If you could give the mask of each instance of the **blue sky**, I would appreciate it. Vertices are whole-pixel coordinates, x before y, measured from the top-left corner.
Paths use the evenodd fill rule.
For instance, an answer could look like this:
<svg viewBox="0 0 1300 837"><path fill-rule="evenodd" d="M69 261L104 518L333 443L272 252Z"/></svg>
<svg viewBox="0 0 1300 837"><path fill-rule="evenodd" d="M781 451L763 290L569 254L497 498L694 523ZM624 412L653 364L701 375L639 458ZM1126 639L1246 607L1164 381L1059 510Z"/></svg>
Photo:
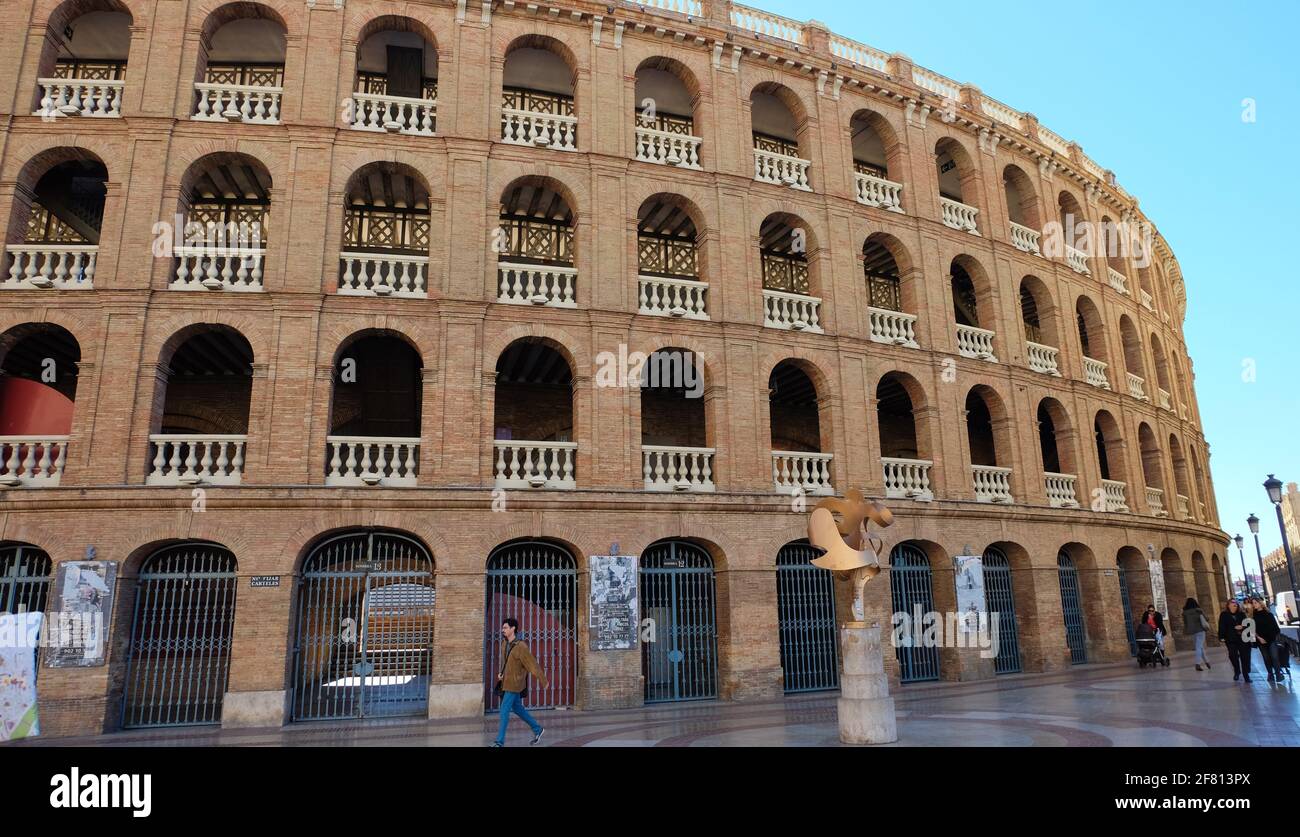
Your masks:
<svg viewBox="0 0 1300 837"><path fill-rule="evenodd" d="M1269 472L1288 482L1300 480L1300 267L1290 254L1299 238L1300 190L1296 190L1300 131L1300 63L1293 38L1300 20L1300 2L1172 1L1047 3L1018 0L900 0L868 3L821 0L751 0L751 5L800 20L819 19L833 31L886 52L902 52L919 65L969 84L1017 109L1034 113L1048 128L1080 144L1091 158L1112 171L1166 238L1179 261L1190 297L1185 327L1223 528L1246 537L1248 568L1255 560L1245 519L1252 511L1262 518L1261 541L1265 553L1282 543L1262 483ZM1256 122L1244 123L1242 100L1255 99ZM1243 381L1243 362L1254 360L1256 380Z"/></svg>

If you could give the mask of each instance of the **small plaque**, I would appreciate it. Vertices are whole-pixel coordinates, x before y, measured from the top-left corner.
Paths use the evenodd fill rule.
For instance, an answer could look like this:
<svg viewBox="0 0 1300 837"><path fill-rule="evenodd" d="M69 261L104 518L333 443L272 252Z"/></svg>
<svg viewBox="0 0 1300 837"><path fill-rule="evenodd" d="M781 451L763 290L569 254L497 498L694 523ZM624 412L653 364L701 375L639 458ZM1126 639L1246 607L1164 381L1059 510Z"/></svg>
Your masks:
<svg viewBox="0 0 1300 837"><path fill-rule="evenodd" d="M250 587L255 588L276 588L280 587L281 576L253 576L250 580Z"/></svg>

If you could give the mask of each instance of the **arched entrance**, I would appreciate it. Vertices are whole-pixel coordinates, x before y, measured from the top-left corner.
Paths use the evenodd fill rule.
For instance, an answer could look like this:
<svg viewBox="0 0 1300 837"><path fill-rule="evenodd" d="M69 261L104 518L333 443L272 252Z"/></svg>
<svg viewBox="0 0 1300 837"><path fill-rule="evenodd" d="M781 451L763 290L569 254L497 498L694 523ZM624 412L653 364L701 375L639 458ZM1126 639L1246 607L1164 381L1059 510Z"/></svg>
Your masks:
<svg viewBox="0 0 1300 837"><path fill-rule="evenodd" d="M1007 554L1000 548L991 546L983 552L983 568L987 607L990 614L997 614L998 644L994 665L996 674L1019 673L1022 667L1014 600L1011 565Z"/></svg>
<svg viewBox="0 0 1300 837"><path fill-rule="evenodd" d="M786 693L830 690L839 688L839 654L832 573L808 563L822 553L803 539L783 546L777 557L777 596L781 663Z"/></svg>
<svg viewBox="0 0 1300 837"><path fill-rule="evenodd" d="M1087 663L1087 649L1082 600L1077 569L1071 556L1062 550L1058 555L1058 574L1067 641L1073 665Z"/></svg>
<svg viewBox="0 0 1300 837"><path fill-rule="evenodd" d="M18 614L32 612L44 612L47 601L52 572L51 558L43 550L26 543L0 544L0 613Z"/></svg>
<svg viewBox="0 0 1300 837"><path fill-rule="evenodd" d="M655 641L641 643L646 703L715 699L718 693L718 663L716 617L716 587L713 561L708 552L695 544L683 541L664 541L647 548L641 557L642 618L654 621Z"/></svg>
<svg viewBox="0 0 1300 837"><path fill-rule="evenodd" d="M1131 656L1136 656L1137 651L1135 635L1135 627L1125 569L1122 562L1117 562L1117 574L1120 591L1123 614L1126 630L1126 634L1130 649Z"/></svg>
<svg viewBox="0 0 1300 837"><path fill-rule="evenodd" d="M912 623L912 645L899 644L896 649L902 683L938 680L940 676L939 648L921 645L923 634L921 619L934 611L930 562L925 552L917 545L909 542L897 545L890 554L890 579L893 609L896 613L904 613Z"/></svg>

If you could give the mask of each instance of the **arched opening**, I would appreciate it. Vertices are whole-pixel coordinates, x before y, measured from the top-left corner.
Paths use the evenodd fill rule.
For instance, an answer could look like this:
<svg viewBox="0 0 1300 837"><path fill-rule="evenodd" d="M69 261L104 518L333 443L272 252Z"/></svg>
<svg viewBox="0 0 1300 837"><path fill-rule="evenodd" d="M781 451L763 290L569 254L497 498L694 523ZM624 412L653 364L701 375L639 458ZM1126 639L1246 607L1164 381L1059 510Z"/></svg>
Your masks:
<svg viewBox="0 0 1300 837"><path fill-rule="evenodd" d="M717 600L714 562L708 551L695 543L679 540L665 540L644 549L640 559L641 616L655 626L655 641L640 643L646 703L715 699L718 695Z"/></svg>
<svg viewBox="0 0 1300 837"><path fill-rule="evenodd" d="M678 61L657 57L644 60L636 71L634 86L636 105L636 158L642 161L700 170L700 140L694 117L699 94L698 85L690 71Z"/></svg>
<svg viewBox="0 0 1300 837"><path fill-rule="evenodd" d="M1185 636L1183 621L1181 617L1183 606L1189 596L1184 565L1179 553L1170 547L1161 551L1160 562L1163 578L1164 602L1157 594L1155 603L1158 610L1163 613L1166 631L1177 640L1181 641Z"/></svg>
<svg viewBox="0 0 1300 837"><path fill-rule="evenodd" d="M1069 192L1063 191L1058 194L1057 207L1057 216L1061 229L1061 252L1068 266L1076 272L1086 275L1091 273L1088 263L1088 257L1094 252L1088 222L1077 199Z"/></svg>
<svg viewBox="0 0 1300 837"><path fill-rule="evenodd" d="M816 295L818 288L810 254L817 250L809 228L798 217L784 213L775 213L764 219L759 232L759 243L765 314L765 326L787 330L821 332L820 307L821 300Z"/></svg>
<svg viewBox="0 0 1300 837"><path fill-rule="evenodd" d="M287 35L284 20L271 8L255 2L233 2L216 9L205 21L200 38L195 80L196 103L192 119L202 121L238 121L255 124L279 124L283 90Z"/></svg>
<svg viewBox="0 0 1300 837"><path fill-rule="evenodd" d="M502 99L502 140L506 143L569 151L577 151L578 123L576 107L574 62L568 50L561 42L545 36L529 35L515 40L507 51L504 65Z"/></svg>
<svg viewBox="0 0 1300 837"><path fill-rule="evenodd" d="M297 591L296 624L293 639L291 718L296 721L427 715L429 686L432 672L436 609L435 568L432 555L424 545L406 533L361 528L324 537L311 548L303 562Z"/></svg>
<svg viewBox="0 0 1300 837"><path fill-rule="evenodd" d="M1173 407L1171 394L1173 390L1168 359L1158 335L1152 333L1151 338L1151 347L1155 365L1158 387L1158 406L1163 409L1172 411Z"/></svg>
<svg viewBox="0 0 1300 837"><path fill-rule="evenodd" d="M769 413L774 482L778 492L786 495L798 489L811 494L830 494L833 490L831 484L831 454L823 452L823 433L820 398L809 367L796 360L784 360L775 366L769 377Z"/></svg>
<svg viewBox="0 0 1300 837"><path fill-rule="evenodd" d="M4 540L0 545L0 613L11 614L42 613L46 610L53 573L53 566L49 555L43 550L31 544Z"/></svg>
<svg viewBox="0 0 1300 837"><path fill-rule="evenodd" d="M1103 250L1110 275L1110 285L1123 293L1128 294L1127 271L1124 256L1128 243L1123 234L1123 227L1115 222L1108 215L1103 215L1101 221L1101 229L1096 237Z"/></svg>
<svg viewBox="0 0 1300 837"><path fill-rule="evenodd" d="M39 61L35 109L34 114L49 119L72 116L120 118L133 19L126 5L118 0L67 0L49 16Z"/></svg>
<svg viewBox="0 0 1300 837"><path fill-rule="evenodd" d="M191 165L181 182L179 213L184 220L183 238L174 249L176 265L170 288L174 290L217 290L255 292L263 290L263 266L270 229L272 180L268 170L257 159L241 153L219 152L205 156Z"/></svg>
<svg viewBox="0 0 1300 837"><path fill-rule="evenodd" d="M345 193L340 264L339 293L344 295L389 296L408 298L426 298L430 235L429 189L422 176L408 166L379 161L362 167L349 180Z"/></svg>
<svg viewBox="0 0 1300 837"><path fill-rule="evenodd" d="M108 170L94 154L76 148L64 147L45 151L27 163L20 172L14 192L14 202L6 236L4 271L0 276L0 288L77 290L92 288L107 190Z"/></svg>
<svg viewBox="0 0 1300 837"><path fill-rule="evenodd" d="M910 259L900 241L885 233L874 233L865 240L863 247L863 264L868 296L871 341L919 349L916 337L916 314L917 306L915 284ZM906 267L900 266L900 259Z"/></svg>
<svg viewBox="0 0 1300 837"><path fill-rule="evenodd" d="M498 303L572 308L576 307L575 231L574 214L564 188L549 178L525 177L510 184L502 195L496 245L498 263Z"/></svg>
<svg viewBox="0 0 1300 837"><path fill-rule="evenodd" d="M678 195L660 194L647 199L638 210L637 235L639 279L639 310L642 314L704 320L708 319L708 283L702 280L705 275L702 264L704 251L700 246L700 232L694 219L699 214L694 206Z"/></svg>
<svg viewBox="0 0 1300 837"><path fill-rule="evenodd" d="M494 404L494 436L496 488L576 489L576 463L577 445L574 434L574 376L568 358L557 345L542 339L526 338L513 342L497 359Z"/></svg>
<svg viewBox="0 0 1300 837"><path fill-rule="evenodd" d="M1131 656L1137 656L1136 631L1136 620L1139 608L1143 607L1151 592L1149 565L1140 551L1132 547L1123 547L1118 551L1116 569L1127 638Z"/></svg>
<svg viewBox="0 0 1300 837"><path fill-rule="evenodd" d="M1157 440L1149 425L1144 422L1139 425L1139 439L1142 467L1145 484L1145 492L1148 511L1154 515L1163 517L1168 515L1164 497L1163 454L1158 445Z"/></svg>
<svg viewBox="0 0 1300 837"><path fill-rule="evenodd" d="M329 435L327 439L326 484L334 486L368 486L413 487L418 484L420 435L422 419L423 363L420 354L402 335L390 331L368 330L350 336L335 356Z"/></svg>
<svg viewBox="0 0 1300 837"><path fill-rule="evenodd" d="M1000 397L988 386L978 385L969 390L965 403L967 437L971 456L971 471L977 502L1009 503L1013 501L1010 484L1012 468L999 466L998 448L1008 452L1011 447L1005 411Z"/></svg>
<svg viewBox="0 0 1300 837"><path fill-rule="evenodd" d="M238 587L237 562L233 553L219 544L193 541L171 545L149 556L140 567L134 598L134 613L126 660L122 706L122 727L129 728L220 724L223 699L227 688Z"/></svg>
<svg viewBox="0 0 1300 837"><path fill-rule="evenodd" d="M809 171L810 161L805 137L807 121L806 111L798 97L789 88L771 82L758 85L751 93L751 130L755 159L755 178L760 181L810 191Z"/></svg>
<svg viewBox="0 0 1300 837"><path fill-rule="evenodd" d="M1123 345L1125 365L1127 376L1127 390L1130 395L1144 401L1149 400L1145 388L1145 368L1143 360L1142 345L1137 332L1130 318L1126 315L1121 315L1120 322L1121 336Z"/></svg>
<svg viewBox="0 0 1300 837"><path fill-rule="evenodd" d="M1090 385L1109 390L1111 386L1108 374L1108 354L1104 323L1096 306L1089 297L1081 296L1076 303L1076 320L1086 381Z"/></svg>
<svg viewBox="0 0 1300 837"><path fill-rule="evenodd" d="M645 486L647 491L714 492L714 455L706 415L704 368L703 360L694 352L678 348L665 348L652 353L643 368L639 385L641 404L641 429Z"/></svg>
<svg viewBox="0 0 1300 837"><path fill-rule="evenodd" d="M1122 478L1127 472L1124 450L1125 445L1117 422L1108 411L1102 410L1095 415L1093 431L1106 512L1129 512L1126 480Z"/></svg>
<svg viewBox="0 0 1300 837"><path fill-rule="evenodd" d="M1019 630L1016 614L1016 601L1011 562L1004 548L999 545L992 545L984 550L982 560L986 602L990 617L997 619L997 653L994 659L994 670L997 675L1017 673L1022 670Z"/></svg>
<svg viewBox="0 0 1300 837"><path fill-rule="evenodd" d="M777 556L777 601L780 656L785 694L839 689L839 652L833 575L811 564L822 552L802 539L783 545Z"/></svg>
<svg viewBox="0 0 1300 837"><path fill-rule="evenodd" d="M1184 456L1182 446L1177 437L1171 434L1169 438L1169 446L1171 461L1173 468L1177 493L1176 500L1177 519L1187 521L1192 519L1191 499L1192 495L1191 483L1188 476L1187 462Z"/></svg>
<svg viewBox="0 0 1300 837"><path fill-rule="evenodd" d="M958 256L950 265L950 277L951 296L957 333L957 344L959 355L991 362L998 362L994 350L995 331L987 328L981 328L980 312L992 312L995 308L992 293L992 286L981 266L968 256Z"/></svg>
<svg viewBox="0 0 1300 837"><path fill-rule="evenodd" d="M852 118L850 124L857 197L859 202L869 206L901 213L902 184L890 179L891 163L894 171L900 174L903 167L901 148L895 132L883 116L873 111L859 110Z"/></svg>
<svg viewBox="0 0 1300 837"><path fill-rule="evenodd" d="M978 207L965 200L968 194L973 201L978 192L979 184L973 160L962 145L952 138L945 137L937 142L935 149L936 170L940 196L941 219L946 226L978 235Z"/></svg>
<svg viewBox="0 0 1300 837"><path fill-rule="evenodd" d="M1005 167L1003 171L1004 194L1010 223L1012 244L1020 250L1034 254L1040 254L1040 244L1042 221L1037 195L1032 181L1020 167L1013 164Z"/></svg>
<svg viewBox="0 0 1300 837"><path fill-rule="evenodd" d="M518 638L524 642L547 676L547 689L533 682L523 700L529 710L572 706L576 701L577 660L578 656L577 618L578 608L577 562L571 552L561 545L547 541L519 540L497 546L488 557L484 632L484 693L487 712L499 710L501 697L494 693L497 677L503 669L506 645L500 631L507 617L518 620Z"/></svg>
<svg viewBox="0 0 1300 837"><path fill-rule="evenodd" d="M74 412L81 349L73 335L60 326L49 323L27 323L12 328L0 335L0 486L57 487L65 467Z"/></svg>
<svg viewBox="0 0 1300 837"><path fill-rule="evenodd" d="M1213 591L1213 580L1209 572L1209 567L1203 554L1199 551L1194 551L1191 558L1197 603L1213 626L1217 629L1216 621L1214 617L1216 613L1216 598Z"/></svg>
<svg viewBox="0 0 1300 837"><path fill-rule="evenodd" d="M1086 620L1084 616L1084 601L1079 578L1078 568L1070 552L1062 548L1057 557L1058 578L1067 644L1073 665L1088 663Z"/></svg>
<svg viewBox="0 0 1300 837"><path fill-rule="evenodd" d="M1139 284L1141 301L1144 307L1153 312L1155 299L1153 283L1151 277L1151 270L1145 267L1138 266L1137 271L1139 279Z"/></svg>
<svg viewBox="0 0 1300 837"><path fill-rule="evenodd" d="M918 422L917 411L925 406L924 390L912 376L897 372L890 372L882 377L876 389L877 423L886 497L930 501L934 496L930 480L932 465L927 418Z"/></svg>
<svg viewBox="0 0 1300 837"><path fill-rule="evenodd" d="M1035 276L1026 276L1021 282L1019 295L1022 321L1027 342L1028 363L1032 370L1057 377L1062 377L1059 368L1059 336L1057 332L1055 304L1045 284Z"/></svg>
<svg viewBox="0 0 1300 837"><path fill-rule="evenodd" d="M350 121L354 129L426 136L433 136L436 131L436 106L438 90L438 54L432 35L425 26L407 17L385 16L369 22L359 35L356 57L356 76Z"/></svg>
<svg viewBox="0 0 1300 837"><path fill-rule="evenodd" d="M892 607L895 614L902 614L903 625L908 628L895 648L902 684L940 680L940 656L938 646L923 641L927 615L936 613L930 558L924 546L918 542L908 541L897 545L891 551L889 559L889 573Z"/></svg>
<svg viewBox="0 0 1300 837"><path fill-rule="evenodd" d="M189 327L171 338L160 360L165 375L160 385L161 404L156 401L151 423L149 470L146 482L151 485L239 485L242 479L251 403L254 353L247 339L232 327L214 324Z"/></svg>
<svg viewBox="0 0 1300 837"><path fill-rule="evenodd" d="M1225 566L1217 554L1212 554L1211 561L1211 570L1214 577L1214 583L1219 592L1219 600L1221 604L1226 603L1228 599L1232 598L1230 586Z"/></svg>
<svg viewBox="0 0 1300 837"><path fill-rule="evenodd" d="M1047 494L1050 505L1055 508L1079 508L1077 489L1077 467L1074 432L1065 409L1060 402L1052 398L1045 398L1038 404L1037 415L1040 448Z"/></svg>

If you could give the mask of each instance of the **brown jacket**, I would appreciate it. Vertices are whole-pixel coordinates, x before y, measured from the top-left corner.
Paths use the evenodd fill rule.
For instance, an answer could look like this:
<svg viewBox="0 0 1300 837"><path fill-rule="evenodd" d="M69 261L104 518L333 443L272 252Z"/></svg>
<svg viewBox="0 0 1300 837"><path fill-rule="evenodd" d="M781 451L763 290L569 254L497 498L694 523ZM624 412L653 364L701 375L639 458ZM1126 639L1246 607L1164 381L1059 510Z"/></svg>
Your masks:
<svg viewBox="0 0 1300 837"><path fill-rule="evenodd" d="M502 686L504 691L518 693L522 691L527 683L527 675L532 674L539 682L540 688L545 689L549 686L544 672L522 640L516 640L513 644L513 653L510 653L511 643L503 644L502 649Z"/></svg>

